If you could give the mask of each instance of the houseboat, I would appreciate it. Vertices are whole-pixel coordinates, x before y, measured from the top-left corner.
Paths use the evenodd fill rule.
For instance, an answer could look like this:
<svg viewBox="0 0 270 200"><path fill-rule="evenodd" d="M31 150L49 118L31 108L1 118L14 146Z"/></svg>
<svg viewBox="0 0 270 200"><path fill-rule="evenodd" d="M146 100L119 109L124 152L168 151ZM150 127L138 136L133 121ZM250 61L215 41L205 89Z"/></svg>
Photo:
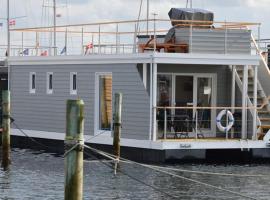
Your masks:
<svg viewBox="0 0 270 200"><path fill-rule="evenodd" d="M21 130L17 126L12 127L11 134L18 139L24 137L22 130L29 136L35 138L63 141L65 136L65 118L66 99L82 99L85 104L85 142L100 147L110 147L113 141L112 123L113 97L116 92L123 93L123 101L121 145L123 154L137 160L162 162L172 159L205 159L214 152L221 158L226 154L233 157L235 152L255 158L270 158L270 108L269 104L270 86L270 71L260 48L259 37L260 23L222 22L215 22L213 12L197 9L172 9L169 13L170 19L155 19L122 21L69 25L70 26L43 27L11 30L11 33L16 32L32 35L34 48L23 47L17 55L13 52L7 60L10 74L9 85L11 93L11 115ZM77 47L72 50L66 40L63 49L59 46L42 46L39 41L40 35L53 32L66 38L72 34L82 38Z"/></svg>

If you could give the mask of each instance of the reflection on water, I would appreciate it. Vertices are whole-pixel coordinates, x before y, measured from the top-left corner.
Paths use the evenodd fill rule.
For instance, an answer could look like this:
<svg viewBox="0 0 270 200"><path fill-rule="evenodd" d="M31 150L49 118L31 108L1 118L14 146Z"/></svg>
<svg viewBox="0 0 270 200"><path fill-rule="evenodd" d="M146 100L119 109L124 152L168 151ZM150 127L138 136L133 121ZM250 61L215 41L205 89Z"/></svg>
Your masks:
<svg viewBox="0 0 270 200"><path fill-rule="evenodd" d="M127 164L121 164L121 170L129 175L146 183L147 186L121 173L114 177L112 170L105 165L99 162L86 162L84 172L84 199L91 199L95 200L100 199L152 199L159 200L176 199L192 200L197 199L203 200L212 199L245 199L228 193L209 188L177 178L173 178L167 175L147 169ZM53 199L63 199L64 193L64 163L63 158L55 155L42 152L36 152L29 150L13 149L12 154L12 166L9 172L0 171L0 199L16 200L19 199ZM175 172L181 175L227 189L260 199L270 199L270 177L247 177L243 178L227 176L219 177L211 175L193 174ZM270 165L266 164L236 165L183 164L181 165L169 165L172 167L193 170L228 173L249 174L269 174ZM169 194L174 197L166 195Z"/></svg>

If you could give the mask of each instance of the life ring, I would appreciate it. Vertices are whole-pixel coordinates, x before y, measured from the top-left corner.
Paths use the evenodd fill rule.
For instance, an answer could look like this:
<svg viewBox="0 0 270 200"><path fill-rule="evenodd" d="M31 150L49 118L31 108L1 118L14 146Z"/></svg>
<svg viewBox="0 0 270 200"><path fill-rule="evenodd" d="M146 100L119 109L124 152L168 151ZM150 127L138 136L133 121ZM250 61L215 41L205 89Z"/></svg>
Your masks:
<svg viewBox="0 0 270 200"><path fill-rule="evenodd" d="M218 115L216 119L216 123L218 128L221 132L227 132L231 129L234 124L234 120L235 121L232 113L228 110L222 110ZM221 120L225 114L225 116L227 115L229 120L228 121L228 125L226 127L222 126L221 121Z"/></svg>

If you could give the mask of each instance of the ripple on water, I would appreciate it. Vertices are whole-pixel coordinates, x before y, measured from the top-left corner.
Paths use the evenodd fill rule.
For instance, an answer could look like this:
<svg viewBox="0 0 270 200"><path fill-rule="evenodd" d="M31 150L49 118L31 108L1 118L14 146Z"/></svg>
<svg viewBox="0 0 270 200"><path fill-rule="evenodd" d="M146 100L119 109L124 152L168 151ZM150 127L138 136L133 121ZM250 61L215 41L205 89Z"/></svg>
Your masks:
<svg viewBox="0 0 270 200"><path fill-rule="evenodd" d="M129 176L120 173L116 176L113 175L113 171L105 165L99 162L87 162L84 166L84 199L98 200L99 199L130 199L134 200L147 199L161 200L174 199L171 196L186 200L192 200L197 199L201 200L216 199L245 199L235 195L202 186L196 183L189 182L186 180L176 178L147 169L129 164L121 164L121 170ZM48 153L23 149L12 149L12 163L11 170L7 172L0 171L0 199L7 200L19 199L50 200L63 199L64 193L64 159L58 155ZM242 178L229 176L219 176L173 172L180 175L234 191L240 192L246 195L254 197L258 199L269 199L270 193L269 187L270 177L246 177ZM259 164L239 165L233 164L229 165L191 164L180 164L178 165L166 165L170 167L189 170L241 174L269 174L270 164ZM147 186L133 179L135 178L148 185Z"/></svg>

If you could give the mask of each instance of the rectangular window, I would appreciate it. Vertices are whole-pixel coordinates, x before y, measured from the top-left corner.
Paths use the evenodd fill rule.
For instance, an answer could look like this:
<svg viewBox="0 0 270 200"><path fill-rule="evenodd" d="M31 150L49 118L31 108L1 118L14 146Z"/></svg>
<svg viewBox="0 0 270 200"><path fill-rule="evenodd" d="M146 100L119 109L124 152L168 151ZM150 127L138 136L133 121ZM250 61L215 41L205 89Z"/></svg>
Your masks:
<svg viewBox="0 0 270 200"><path fill-rule="evenodd" d="M53 73L51 72L47 72L47 94L52 94L53 92Z"/></svg>
<svg viewBox="0 0 270 200"><path fill-rule="evenodd" d="M36 73L34 72L30 72L29 81L29 90L31 94L34 94L36 91Z"/></svg>
<svg viewBox="0 0 270 200"><path fill-rule="evenodd" d="M75 72L71 72L70 75L70 94L72 95L76 95L77 93L77 73Z"/></svg>
<svg viewBox="0 0 270 200"><path fill-rule="evenodd" d="M96 105L98 108L97 117L97 126L98 130L107 131L111 131L112 115L112 74L110 73L98 73L96 79L96 91L98 98L96 98L97 100Z"/></svg>

